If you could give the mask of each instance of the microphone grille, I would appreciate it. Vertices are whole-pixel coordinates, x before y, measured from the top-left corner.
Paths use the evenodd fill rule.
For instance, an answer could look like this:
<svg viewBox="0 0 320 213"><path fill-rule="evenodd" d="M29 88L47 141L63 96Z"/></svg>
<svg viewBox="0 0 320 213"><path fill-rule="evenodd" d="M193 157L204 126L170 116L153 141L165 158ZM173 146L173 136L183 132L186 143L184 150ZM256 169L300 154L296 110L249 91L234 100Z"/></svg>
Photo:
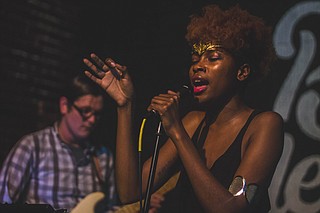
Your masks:
<svg viewBox="0 0 320 213"><path fill-rule="evenodd" d="M184 86L183 84L179 90L180 95L181 97L186 95L190 95L191 93L191 89L188 85L184 84Z"/></svg>

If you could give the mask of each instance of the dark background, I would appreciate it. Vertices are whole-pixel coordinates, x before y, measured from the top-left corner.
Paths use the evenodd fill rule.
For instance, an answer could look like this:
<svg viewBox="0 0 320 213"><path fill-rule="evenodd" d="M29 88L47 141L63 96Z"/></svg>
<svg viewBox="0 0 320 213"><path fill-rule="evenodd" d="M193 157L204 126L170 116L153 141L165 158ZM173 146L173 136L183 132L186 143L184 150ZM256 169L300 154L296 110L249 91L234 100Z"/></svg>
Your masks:
<svg viewBox="0 0 320 213"><path fill-rule="evenodd" d="M281 10L271 16L266 8L270 8L274 4L266 3L253 4L248 1L192 1L188 0L162 1L96 0L91 1L59 0L55 1L43 0L31 0L27 1L11 0L0 0L0 66L1 76L0 80L1 122L0 136L3 146L0 160L4 157L7 150L24 134L52 123L59 113L57 106L59 93L65 79L86 69L81 60L93 51L103 58L111 57L119 63L127 66L135 84L137 101L137 125L152 97L169 89L175 89L184 83L188 81L187 74L190 62L190 50L184 39L186 27L189 20L189 15L206 4L214 2L225 8L237 2L252 13L265 18L266 22L272 26L283 11ZM115 115L114 107L111 103L105 116L107 121L104 125L109 126L99 134L107 134L114 139ZM273 95L270 91L262 98L258 96L248 99L256 105L271 108ZM109 140L109 145L113 147L113 141Z"/></svg>
<svg viewBox="0 0 320 213"><path fill-rule="evenodd" d="M197 0L163 0L159 1L101 0L0 0L0 144L0 165L9 150L19 138L25 134L51 124L59 117L58 104L59 92L65 79L86 69L81 60L93 51L103 58L111 57L119 63L127 66L135 84L137 100L135 121L137 136L140 122L152 97L169 89L175 89L188 81L187 74L190 62L190 50L184 39L185 32L190 15L206 4L215 3L224 9L236 3L253 14L262 17L270 26L275 26L288 9L301 2L318 2L316 1L278 1L274 0L264 1L227 0L221 1ZM295 212L295 210L285 211L290 200L286 195L286 181L298 163L309 156L316 155L319 160L319 140L311 138L300 132L293 112L286 124L286 131L294 134L296 138L295 149L290 162L284 165L287 169L276 196L279 212ZM287 60L279 59L275 64L270 76L263 81L249 87L245 98L250 106L267 109L272 109L276 97L291 68L295 62L295 57ZM114 150L116 115L114 103L107 98L105 115L95 135L97 142L105 144ZM320 174L320 164L318 160L303 181L314 181L318 184L311 190L304 189L300 199L314 205L319 204ZM319 39L319 10L317 14L312 14L298 24L294 38L295 46L299 46L298 32L303 29L311 29ZM151 155L155 128L154 124L149 123L146 128L150 142L144 142L143 159ZM319 65L319 51L317 51L315 63L310 67L315 70ZM316 124L319 125L319 109L317 104ZM319 95L319 81L313 87ZM303 87L298 91L302 92L307 88Z"/></svg>

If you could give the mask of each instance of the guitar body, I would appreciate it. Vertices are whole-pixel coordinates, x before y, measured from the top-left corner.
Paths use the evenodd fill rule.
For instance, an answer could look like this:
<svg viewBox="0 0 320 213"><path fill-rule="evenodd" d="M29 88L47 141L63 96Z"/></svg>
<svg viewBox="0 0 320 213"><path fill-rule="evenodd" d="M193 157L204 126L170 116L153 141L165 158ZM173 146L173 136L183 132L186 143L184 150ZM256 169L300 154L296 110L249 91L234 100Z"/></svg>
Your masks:
<svg viewBox="0 0 320 213"><path fill-rule="evenodd" d="M180 174L180 171L173 176L162 186L158 189L155 193L162 195L163 195L170 191L175 187ZM139 201L131 204L128 204L123 206L119 209L114 212L117 213L139 213L140 211L140 203Z"/></svg>
<svg viewBox="0 0 320 213"><path fill-rule="evenodd" d="M74 209L72 209L70 213L102 213L104 212L103 203L105 196L103 192L95 192L88 195L82 200L80 202ZM163 196L165 194L174 188L177 182L180 172L178 172L173 176L160 188L155 192ZM134 203L125 205L111 212L118 213L139 213L140 211L140 203L139 201Z"/></svg>
<svg viewBox="0 0 320 213"><path fill-rule="evenodd" d="M99 206L99 202L100 204L103 200L105 196L103 192L95 192L88 195L73 209L72 209L70 213L98 213L103 212Z"/></svg>

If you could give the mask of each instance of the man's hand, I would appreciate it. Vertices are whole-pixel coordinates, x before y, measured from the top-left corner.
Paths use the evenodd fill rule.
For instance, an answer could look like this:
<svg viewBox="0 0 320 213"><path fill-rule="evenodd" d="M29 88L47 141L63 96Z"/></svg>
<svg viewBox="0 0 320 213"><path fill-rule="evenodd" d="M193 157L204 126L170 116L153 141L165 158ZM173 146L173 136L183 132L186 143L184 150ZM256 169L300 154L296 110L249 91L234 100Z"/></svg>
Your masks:
<svg viewBox="0 0 320 213"><path fill-rule="evenodd" d="M155 193L151 195L150 202L150 207L148 213L157 213L159 209L160 209L165 198L163 197L165 196Z"/></svg>

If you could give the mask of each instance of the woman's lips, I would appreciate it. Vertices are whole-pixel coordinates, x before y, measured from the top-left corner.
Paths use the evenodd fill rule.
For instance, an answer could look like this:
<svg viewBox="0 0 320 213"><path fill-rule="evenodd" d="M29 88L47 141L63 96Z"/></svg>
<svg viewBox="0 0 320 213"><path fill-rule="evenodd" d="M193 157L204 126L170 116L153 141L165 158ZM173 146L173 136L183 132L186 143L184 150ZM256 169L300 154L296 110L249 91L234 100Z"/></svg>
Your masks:
<svg viewBox="0 0 320 213"><path fill-rule="evenodd" d="M194 94L197 94L202 92L206 90L207 86L205 85L201 85L203 86L194 86L193 89Z"/></svg>
<svg viewBox="0 0 320 213"><path fill-rule="evenodd" d="M194 75L192 79L193 87L193 92L196 96L197 95L203 92L207 89L208 83L208 81L206 79L199 75L195 75L195 77Z"/></svg>

